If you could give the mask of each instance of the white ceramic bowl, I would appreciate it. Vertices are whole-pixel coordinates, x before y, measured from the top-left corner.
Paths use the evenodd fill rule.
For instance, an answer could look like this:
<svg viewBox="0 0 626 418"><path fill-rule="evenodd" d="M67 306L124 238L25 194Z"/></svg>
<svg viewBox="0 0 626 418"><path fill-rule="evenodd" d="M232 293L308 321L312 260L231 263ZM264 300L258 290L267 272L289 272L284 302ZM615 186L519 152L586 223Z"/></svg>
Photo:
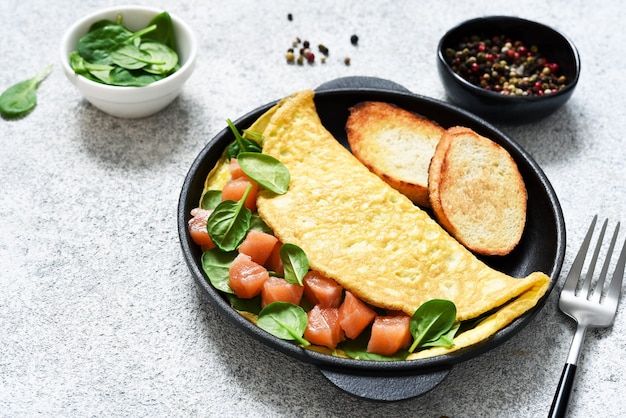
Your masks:
<svg viewBox="0 0 626 418"><path fill-rule="evenodd" d="M115 21L120 13L123 18L123 24L131 30L136 31L146 27L152 18L164 10L140 6L120 6L99 11L82 18L71 26L65 33L61 41L60 54L63 69L70 82L75 85L86 99L97 108L113 116L124 118L139 118L149 116L160 111L170 104L179 94L184 84L193 72L197 50L197 43L193 33L189 26L176 16L168 11L172 20L180 66L176 72L163 79L143 87L113 86L95 82L75 73L69 63L69 54L76 49L79 39L87 33L91 25L100 20L107 19Z"/></svg>

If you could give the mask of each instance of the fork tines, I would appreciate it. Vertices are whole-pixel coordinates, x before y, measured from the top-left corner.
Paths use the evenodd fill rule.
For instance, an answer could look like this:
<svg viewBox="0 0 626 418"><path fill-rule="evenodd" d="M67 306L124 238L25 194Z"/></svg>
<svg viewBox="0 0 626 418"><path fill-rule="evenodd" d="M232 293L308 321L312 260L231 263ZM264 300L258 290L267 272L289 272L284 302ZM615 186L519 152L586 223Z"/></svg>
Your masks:
<svg viewBox="0 0 626 418"><path fill-rule="evenodd" d="M585 279L576 281L576 295L587 295L587 299L599 303L604 303L607 294L614 295L615 299L616 306L621 291L626 261L626 239L622 248L618 259L615 264L615 269L612 277L609 281L608 286L605 286L606 279L611 263L620 228L620 222L616 224L613 234L608 247L605 252L605 260L597 280L593 280L595 267L602 250L602 246L608 223L608 219L605 219L600 230L592 257L588 264L588 268L587 273L583 276L581 274L586 255L595 227L597 219L597 214L593 219L586 236L572 267L572 270L576 270L578 276Z"/></svg>

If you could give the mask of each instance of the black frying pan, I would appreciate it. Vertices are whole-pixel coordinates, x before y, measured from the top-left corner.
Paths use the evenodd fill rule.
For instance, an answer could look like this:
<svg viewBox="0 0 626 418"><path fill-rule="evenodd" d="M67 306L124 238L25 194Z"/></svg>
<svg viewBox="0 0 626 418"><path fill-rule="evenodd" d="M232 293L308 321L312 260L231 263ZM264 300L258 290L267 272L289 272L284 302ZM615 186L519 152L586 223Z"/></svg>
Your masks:
<svg viewBox="0 0 626 418"><path fill-rule="evenodd" d="M236 312L221 293L212 287L204 275L200 262L201 250L191 239L187 229L191 209L197 207L206 177L218 160L226 146L235 139L228 127L218 133L204 148L193 163L184 181L178 206L178 228L183 254L194 278L211 302L240 329L269 346L297 360L313 364L318 367L322 374L338 387L356 396L372 400L391 401L406 399L424 394L442 381L454 366L500 345L521 330L543 306L559 275L565 252L565 227L560 205L553 189L542 170L520 146L488 123L469 113L442 102L413 94L397 84L381 79L365 77L351 77L334 80L317 88L315 102L322 122L338 141L347 147L345 125L350 107L360 102L369 100L389 102L433 120L445 128L456 125L466 126L502 145L512 155L525 181L528 193L527 225L520 243L514 251L505 257L488 257L483 260L493 267L515 277L522 277L534 271L543 271L552 278L549 290L536 306L487 340L453 353L428 359L382 362L339 358L301 348L290 342L277 338L255 326ZM234 122L240 130L246 128L275 103L275 100L243 116Z"/></svg>

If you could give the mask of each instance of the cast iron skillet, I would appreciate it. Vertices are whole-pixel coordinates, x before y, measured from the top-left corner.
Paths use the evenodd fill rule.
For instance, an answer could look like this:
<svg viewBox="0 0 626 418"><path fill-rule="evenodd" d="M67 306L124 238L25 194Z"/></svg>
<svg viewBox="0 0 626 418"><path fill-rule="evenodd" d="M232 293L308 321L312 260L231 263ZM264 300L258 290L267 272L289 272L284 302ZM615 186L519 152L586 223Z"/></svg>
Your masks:
<svg viewBox="0 0 626 418"><path fill-rule="evenodd" d="M477 356L500 345L521 330L543 306L559 275L565 252L565 227L560 205L554 191L544 173L521 147L491 125L471 114L442 102L413 94L401 86L386 80L366 77L350 77L335 80L316 88L315 103L324 126L343 144L347 146L345 127L349 107L366 100L386 101L420 114L437 122L444 127L459 125L469 127L502 145L514 158L526 183L528 194L528 207L527 226L520 243L514 251L505 257L484 259L490 266L516 277L521 277L538 270L550 275L552 281L549 290L534 308L485 341L457 352L428 359L404 361L379 362L339 358L304 349L269 334L247 321L232 308L222 294L213 288L205 277L200 264L201 250L192 241L187 229L191 209L197 207L206 177L228 144L234 139L229 129L225 128L205 146L193 163L184 181L178 207L178 226L183 255L196 282L219 311L245 332L269 346L293 358L317 366L323 375L338 387L351 394L366 399L381 401L393 401L411 398L425 393L439 384L456 364ZM234 123L240 130L247 127L276 102L271 102L241 117Z"/></svg>

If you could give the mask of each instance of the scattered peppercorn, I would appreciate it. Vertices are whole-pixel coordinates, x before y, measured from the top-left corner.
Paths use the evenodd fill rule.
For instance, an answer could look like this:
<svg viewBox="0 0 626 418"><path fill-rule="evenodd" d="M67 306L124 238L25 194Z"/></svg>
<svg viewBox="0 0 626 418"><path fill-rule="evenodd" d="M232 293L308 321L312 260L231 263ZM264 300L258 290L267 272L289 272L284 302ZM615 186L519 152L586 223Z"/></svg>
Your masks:
<svg viewBox="0 0 626 418"><path fill-rule="evenodd" d="M543 57L536 45L526 46L522 41L510 39L503 35L490 37L482 37L475 35L464 39L454 48L448 48L445 52L446 60L454 72L471 83L485 89L507 95L528 96L539 96L556 92L564 88L567 83L567 78L559 73L559 65Z"/></svg>
<svg viewBox="0 0 626 418"><path fill-rule="evenodd" d="M307 40L303 40L299 37L295 37L292 42L292 46L288 48L285 57L286 61L290 64L296 63L302 66L305 61L310 64L314 64L316 59L315 54L311 47L311 43ZM320 53L319 57L319 61L324 64L329 56L329 48L323 44L318 44L318 49ZM352 35L350 40L353 45L358 45L358 35ZM346 57L344 60L344 65L350 65L350 58Z"/></svg>
<svg viewBox="0 0 626 418"><path fill-rule="evenodd" d="M293 15L290 13L288 13L287 17L289 21L292 21L293 19Z"/></svg>

